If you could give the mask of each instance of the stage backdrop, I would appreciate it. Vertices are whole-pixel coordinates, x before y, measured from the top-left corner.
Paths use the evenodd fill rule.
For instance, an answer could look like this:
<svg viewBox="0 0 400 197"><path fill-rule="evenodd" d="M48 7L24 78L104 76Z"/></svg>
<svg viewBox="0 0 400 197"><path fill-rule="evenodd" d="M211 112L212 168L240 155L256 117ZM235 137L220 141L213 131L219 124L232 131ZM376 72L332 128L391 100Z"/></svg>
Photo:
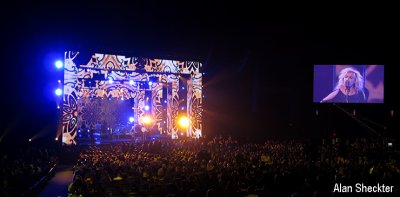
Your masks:
<svg viewBox="0 0 400 197"><path fill-rule="evenodd" d="M133 106L129 106L136 121L140 121L143 116L150 115L153 120L150 126L156 126L161 133L169 134L173 138L178 138L178 133L183 133L188 137L200 137L202 130L202 75L200 71L202 64L198 62L155 59L122 56L96 53L87 58L81 57L79 52L66 51L65 55L64 70L64 90L61 123L60 128L63 135L63 144L76 144L75 138L79 127L83 124L88 127L100 122L107 120L123 121L122 114L115 115L119 110L105 109L101 109L100 105L105 102L99 99L116 100L132 100ZM178 127L176 119L183 114L190 118L190 127L184 130ZM86 109L98 109L99 113ZM147 104L148 110L144 109Z"/></svg>

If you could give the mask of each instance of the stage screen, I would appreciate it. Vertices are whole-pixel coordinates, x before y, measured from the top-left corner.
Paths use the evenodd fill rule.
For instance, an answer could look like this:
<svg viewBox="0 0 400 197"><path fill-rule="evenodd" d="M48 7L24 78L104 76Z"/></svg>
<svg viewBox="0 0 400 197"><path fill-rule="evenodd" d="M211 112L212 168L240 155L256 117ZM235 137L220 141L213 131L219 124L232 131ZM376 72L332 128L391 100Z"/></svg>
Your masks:
<svg viewBox="0 0 400 197"><path fill-rule="evenodd" d="M96 53L92 54L67 51L65 55L64 64L63 95L62 104L60 108L60 117L58 135L62 135L62 142L67 145L78 144L96 144L127 141L125 140L136 141L139 137L142 142L151 139L150 134L156 134L160 137L173 139L184 138L200 138L202 129L202 86L201 62L189 61L169 60ZM190 124L182 126L177 123L182 118L188 118Z"/></svg>
<svg viewBox="0 0 400 197"><path fill-rule="evenodd" d="M314 65L314 86L313 99L314 103L384 103L384 65Z"/></svg>

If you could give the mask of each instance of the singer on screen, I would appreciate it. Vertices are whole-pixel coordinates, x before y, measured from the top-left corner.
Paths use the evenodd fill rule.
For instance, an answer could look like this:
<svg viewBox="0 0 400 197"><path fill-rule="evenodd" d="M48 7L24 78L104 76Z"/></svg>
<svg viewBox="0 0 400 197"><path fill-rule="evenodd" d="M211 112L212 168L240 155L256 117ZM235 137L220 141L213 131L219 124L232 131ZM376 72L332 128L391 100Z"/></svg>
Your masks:
<svg viewBox="0 0 400 197"><path fill-rule="evenodd" d="M322 99L321 103L329 102L330 103L366 103L368 100L369 91L364 87L364 79L360 72L352 67L341 69L336 86L332 92L324 98Z"/></svg>

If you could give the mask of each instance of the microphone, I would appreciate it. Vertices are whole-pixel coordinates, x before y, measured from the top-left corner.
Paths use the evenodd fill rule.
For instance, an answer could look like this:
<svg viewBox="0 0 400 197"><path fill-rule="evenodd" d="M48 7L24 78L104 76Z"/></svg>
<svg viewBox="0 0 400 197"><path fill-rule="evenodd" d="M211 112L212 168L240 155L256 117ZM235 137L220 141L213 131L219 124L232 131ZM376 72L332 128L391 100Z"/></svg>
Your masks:
<svg viewBox="0 0 400 197"><path fill-rule="evenodd" d="M349 90L351 86L350 83L351 82L347 79L345 82L346 89Z"/></svg>

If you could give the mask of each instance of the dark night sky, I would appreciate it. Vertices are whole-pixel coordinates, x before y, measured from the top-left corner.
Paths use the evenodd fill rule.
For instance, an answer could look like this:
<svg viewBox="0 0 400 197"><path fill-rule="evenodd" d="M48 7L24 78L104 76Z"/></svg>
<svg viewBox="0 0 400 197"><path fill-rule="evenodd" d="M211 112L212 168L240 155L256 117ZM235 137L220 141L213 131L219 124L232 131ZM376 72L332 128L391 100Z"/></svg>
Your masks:
<svg viewBox="0 0 400 197"><path fill-rule="evenodd" d="M63 55L64 50L72 50L167 59L192 60L203 62L205 73L205 132L212 133L238 134L244 136L290 136L302 133L309 134L315 124L314 110L318 108L329 117L343 116L328 106L321 106L312 103L313 64L385 64L385 105L361 106L352 106L362 111L375 110L375 117L383 117L389 109L400 109L394 91L399 89L398 84L390 84L394 79L395 62L391 61L388 47L394 43L394 29L390 24L394 22L393 16L374 7L373 12L348 10L294 10L257 5L227 5L223 4L173 5L165 3L142 3L127 4L118 3L54 4L22 4L3 7L1 19L2 63L1 124L0 131L12 130L9 135L28 136L48 128L50 135L56 119L56 112L52 86L61 75L52 66L54 57Z"/></svg>

